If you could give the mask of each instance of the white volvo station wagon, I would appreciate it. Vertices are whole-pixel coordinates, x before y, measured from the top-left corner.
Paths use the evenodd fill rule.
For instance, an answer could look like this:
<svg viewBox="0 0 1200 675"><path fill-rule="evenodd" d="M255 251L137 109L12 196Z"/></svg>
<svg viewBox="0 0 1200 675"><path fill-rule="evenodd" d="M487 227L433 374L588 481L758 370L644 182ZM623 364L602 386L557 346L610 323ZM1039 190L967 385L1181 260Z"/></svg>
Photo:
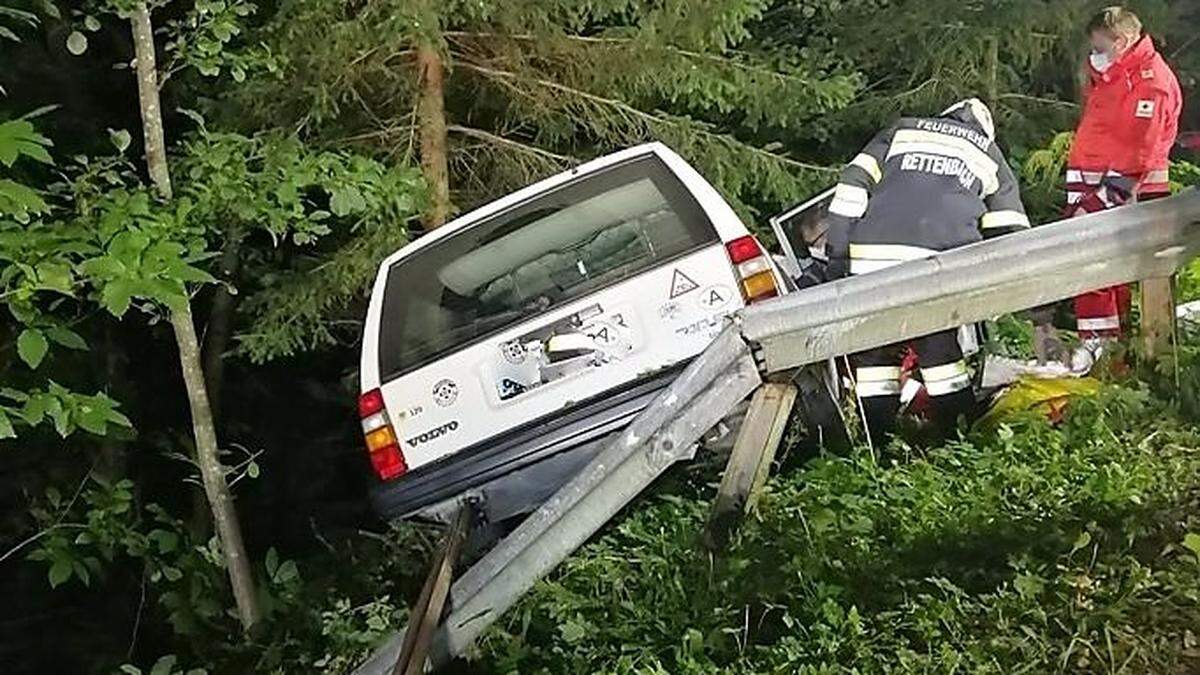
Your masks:
<svg viewBox="0 0 1200 675"><path fill-rule="evenodd" d="M711 185L669 148L654 142L606 156L540 182L462 216L397 251L382 262L371 295L362 345L360 415L371 463L379 479L371 500L384 518L444 515L447 506L468 495L475 499L492 522L533 509L597 453L606 439L629 423L722 330L727 316L746 304L785 293L784 278L770 256Z"/></svg>

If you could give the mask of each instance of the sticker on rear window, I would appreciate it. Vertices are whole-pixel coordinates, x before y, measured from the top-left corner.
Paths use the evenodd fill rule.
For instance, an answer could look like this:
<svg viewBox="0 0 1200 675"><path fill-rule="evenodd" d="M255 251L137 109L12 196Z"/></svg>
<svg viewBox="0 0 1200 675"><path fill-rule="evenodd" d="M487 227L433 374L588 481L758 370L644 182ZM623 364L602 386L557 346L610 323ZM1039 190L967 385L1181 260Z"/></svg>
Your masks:
<svg viewBox="0 0 1200 675"><path fill-rule="evenodd" d="M690 278L679 269L675 269L673 273L670 292L670 299L674 299L699 288L698 284Z"/></svg>

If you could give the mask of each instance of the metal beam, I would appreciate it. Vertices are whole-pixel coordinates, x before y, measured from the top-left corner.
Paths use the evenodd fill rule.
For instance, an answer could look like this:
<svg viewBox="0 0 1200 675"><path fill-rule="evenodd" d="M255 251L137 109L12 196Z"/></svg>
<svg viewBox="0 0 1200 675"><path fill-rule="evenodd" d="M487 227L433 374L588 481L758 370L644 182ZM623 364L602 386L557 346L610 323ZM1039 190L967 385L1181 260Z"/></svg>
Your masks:
<svg viewBox="0 0 1200 675"><path fill-rule="evenodd" d="M539 580L589 538L672 464L694 455L696 442L761 383L757 367L744 346L733 354L735 361L719 373L688 381L686 398L677 392L680 402L669 406L677 412L664 416L660 407L653 405L634 422L638 432L649 431L649 436L634 435L619 438L580 475L603 474L587 492L573 492L569 483L538 512L549 522L538 534L517 539L524 543L505 566L480 568L497 571L471 596L462 595L457 583L453 592L454 609L435 638L431 658L435 665L443 665L450 657L461 654L473 641ZM629 452L614 464L605 463L606 452L626 447ZM670 389L662 403L673 399ZM559 499L573 493L575 499ZM736 347L726 342L731 351Z"/></svg>
<svg viewBox="0 0 1200 675"><path fill-rule="evenodd" d="M673 463L693 453L695 442L761 382L746 341L756 346L767 372L777 372L1074 296L1083 291L1146 278L1168 276L1200 251L1200 192L1192 190L1176 197L1095 214L966 247L871 274L823 285L742 310L728 328L598 456L469 571L451 589L453 612L434 637L430 660L437 666L464 652L475 639L539 579L555 567ZM383 675L400 650L401 638L394 635L356 674Z"/></svg>
<svg viewBox="0 0 1200 675"><path fill-rule="evenodd" d="M745 338L761 346L768 373L778 371L919 336L1070 297L1084 291L1146 278L1167 276L1200 251L1200 191L1192 190L1168 199L1110 210L973 245L870 274L837 281L747 308L739 316Z"/></svg>
<svg viewBox="0 0 1200 675"><path fill-rule="evenodd" d="M587 539L671 464L693 453L695 441L722 418L724 414L752 392L761 381L747 345L730 325L642 413L583 469L462 576L451 588L452 612L434 638L430 659L439 666L461 653L524 592ZM402 638L397 633L354 672L358 675L385 675L401 650Z"/></svg>

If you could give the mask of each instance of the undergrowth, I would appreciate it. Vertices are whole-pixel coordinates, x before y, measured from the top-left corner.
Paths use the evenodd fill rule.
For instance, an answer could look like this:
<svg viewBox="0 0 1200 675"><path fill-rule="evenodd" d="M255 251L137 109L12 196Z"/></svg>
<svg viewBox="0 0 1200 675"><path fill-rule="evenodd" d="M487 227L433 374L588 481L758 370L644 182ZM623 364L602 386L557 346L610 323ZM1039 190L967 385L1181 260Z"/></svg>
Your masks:
<svg viewBox="0 0 1200 675"><path fill-rule="evenodd" d="M822 457L771 481L756 514L719 558L703 552L697 541L708 511L710 495L659 494L638 506L539 585L484 639L477 664L495 673L558 673L1127 672L1183 673L1200 669L1200 434L1170 406L1141 389L1110 387L1096 399L1079 401L1058 428L1038 419L1017 420L991 436L974 435L926 453L895 444L879 459L859 450L846 457Z"/></svg>

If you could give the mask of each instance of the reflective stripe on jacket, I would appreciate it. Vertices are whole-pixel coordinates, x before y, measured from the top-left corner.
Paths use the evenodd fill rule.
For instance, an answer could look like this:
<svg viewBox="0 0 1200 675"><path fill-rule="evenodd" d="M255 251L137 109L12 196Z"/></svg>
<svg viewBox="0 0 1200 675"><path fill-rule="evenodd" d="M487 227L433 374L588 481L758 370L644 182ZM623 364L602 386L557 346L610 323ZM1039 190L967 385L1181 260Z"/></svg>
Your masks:
<svg viewBox="0 0 1200 675"><path fill-rule="evenodd" d="M982 238L1027 228L1030 224L1021 201L1018 183L997 144L977 125L950 118L905 118L878 134L844 169L829 209L829 250L832 274L864 273L975 242Z"/></svg>

